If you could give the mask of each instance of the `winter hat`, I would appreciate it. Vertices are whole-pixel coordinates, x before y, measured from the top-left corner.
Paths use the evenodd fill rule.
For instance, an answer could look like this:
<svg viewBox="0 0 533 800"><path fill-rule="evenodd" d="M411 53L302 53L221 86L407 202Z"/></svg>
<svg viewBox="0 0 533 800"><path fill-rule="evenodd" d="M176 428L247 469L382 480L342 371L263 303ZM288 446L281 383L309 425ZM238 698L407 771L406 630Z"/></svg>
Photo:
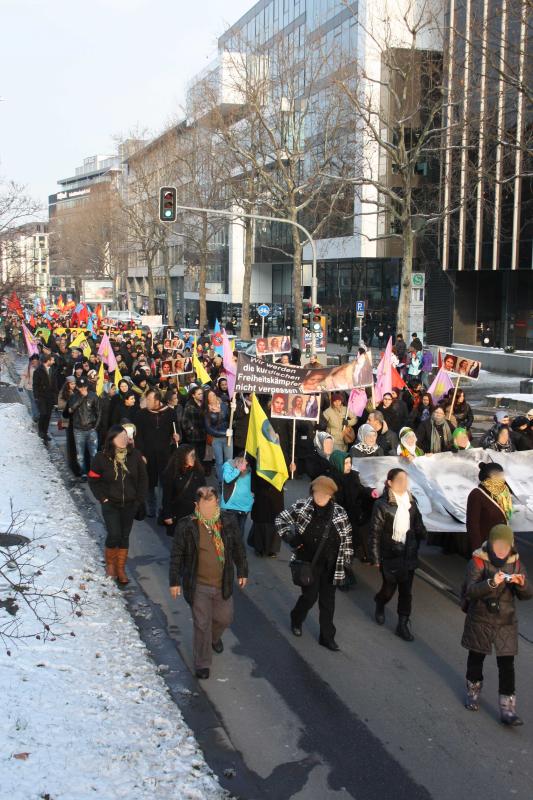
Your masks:
<svg viewBox="0 0 533 800"><path fill-rule="evenodd" d="M498 524L491 528L488 538L489 543L492 545L497 541L503 541L511 547L514 545L514 534L512 529L509 525L503 524Z"/></svg>
<svg viewBox="0 0 533 800"><path fill-rule="evenodd" d="M454 431L452 435L453 440L456 441L457 437L463 435L468 435L466 428L462 427L457 427Z"/></svg>
<svg viewBox="0 0 533 800"><path fill-rule="evenodd" d="M511 427L513 431L519 430L521 427L525 426L525 427L529 426L529 422L530 422L526 416L521 415L515 418L511 423Z"/></svg>
<svg viewBox="0 0 533 800"><path fill-rule="evenodd" d="M332 403L337 400L339 400L344 403L344 397L342 393L340 392L333 392L331 395L331 401Z"/></svg>
<svg viewBox="0 0 533 800"><path fill-rule="evenodd" d="M85 377L80 377L76 379L76 387L79 388L88 387L89 383L88 384L88 379Z"/></svg>
<svg viewBox="0 0 533 800"><path fill-rule="evenodd" d="M313 480L310 485L311 490L321 492L327 494L332 498L338 490L337 485L334 480L326 476L322 475Z"/></svg>
<svg viewBox="0 0 533 800"><path fill-rule="evenodd" d="M76 381L76 377L73 375L66 377L66 382L71 383L75 383Z"/></svg>
<svg viewBox="0 0 533 800"><path fill-rule="evenodd" d="M92 369L87 373L87 377L92 380L96 379L97 378L97 374L96 370Z"/></svg>
<svg viewBox="0 0 533 800"><path fill-rule="evenodd" d="M503 410L499 410L495 413L494 418L495 422L502 424L504 418L509 418L509 412L505 410L501 409Z"/></svg>
<svg viewBox="0 0 533 800"><path fill-rule="evenodd" d="M494 473L498 472L502 473L503 469L501 465L497 463L493 462L481 462L479 466L479 481L482 482L489 479Z"/></svg>
<svg viewBox="0 0 533 800"><path fill-rule="evenodd" d="M346 459L351 457L347 453L339 450L334 450L329 459L330 463L342 474L344 474L344 468Z"/></svg>

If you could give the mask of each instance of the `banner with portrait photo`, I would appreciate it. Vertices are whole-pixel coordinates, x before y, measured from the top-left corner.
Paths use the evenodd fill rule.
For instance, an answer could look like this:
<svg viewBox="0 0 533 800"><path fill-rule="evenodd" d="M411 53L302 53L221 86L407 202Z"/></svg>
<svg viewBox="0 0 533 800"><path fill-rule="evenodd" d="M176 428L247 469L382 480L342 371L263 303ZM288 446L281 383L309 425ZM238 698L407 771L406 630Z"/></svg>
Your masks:
<svg viewBox="0 0 533 800"><path fill-rule="evenodd" d="M192 357L185 358L178 356L176 357L164 359L161 364L161 375L163 378L172 377L193 372Z"/></svg>
<svg viewBox="0 0 533 800"><path fill-rule="evenodd" d="M277 392L289 394L314 394L333 391L350 391L355 388L364 388L373 384L373 374L372 365L366 355L360 355L352 361L339 366L311 368L277 364L239 352L238 357L235 391L247 393L255 392L259 394L273 394Z"/></svg>
<svg viewBox="0 0 533 800"><path fill-rule="evenodd" d="M290 354L292 349L290 337L281 335L277 336L267 337L260 337L256 339L256 352L258 356L270 354L271 355Z"/></svg>
<svg viewBox="0 0 533 800"><path fill-rule="evenodd" d="M443 369L447 372L456 377L467 378L473 380L477 380L479 377L481 366L481 362L454 355L450 353L446 353L444 356L442 361Z"/></svg>
<svg viewBox="0 0 533 800"><path fill-rule="evenodd" d="M271 418L279 418L311 421L318 422L320 411L320 406L321 394L315 394L311 395L302 393L294 394L275 392L272 397L271 412Z"/></svg>

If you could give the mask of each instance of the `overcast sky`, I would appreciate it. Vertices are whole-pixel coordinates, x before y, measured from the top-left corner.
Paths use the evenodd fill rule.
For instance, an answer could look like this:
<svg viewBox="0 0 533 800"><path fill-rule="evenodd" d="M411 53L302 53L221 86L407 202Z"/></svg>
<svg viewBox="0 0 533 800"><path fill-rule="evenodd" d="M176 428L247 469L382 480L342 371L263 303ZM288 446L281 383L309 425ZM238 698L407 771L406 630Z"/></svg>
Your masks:
<svg viewBox="0 0 533 800"><path fill-rule="evenodd" d="M0 175L24 184L37 199L47 202L48 194L55 193L57 179L71 175L88 155L113 152L113 138L137 128L158 131L179 112L188 80L215 56L217 37L254 4L252 0L70 0L0 0Z"/></svg>

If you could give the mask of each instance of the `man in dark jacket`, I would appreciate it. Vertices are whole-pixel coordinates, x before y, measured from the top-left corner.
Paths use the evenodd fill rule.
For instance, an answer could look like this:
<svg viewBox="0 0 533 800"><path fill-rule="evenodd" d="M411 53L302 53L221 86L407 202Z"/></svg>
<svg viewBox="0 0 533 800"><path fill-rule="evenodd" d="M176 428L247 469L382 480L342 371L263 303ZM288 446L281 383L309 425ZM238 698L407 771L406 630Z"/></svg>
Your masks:
<svg viewBox="0 0 533 800"><path fill-rule="evenodd" d="M196 675L200 680L209 678L213 650L217 653L223 653L222 634L233 620L233 602L234 564L237 570L238 585L243 589L247 585L248 565L237 522L233 516L220 510L217 491L211 487L203 487L198 490L194 513L178 522L171 554L169 576L170 593L174 600L183 592L186 601L192 608L194 630L193 653Z"/></svg>
<svg viewBox="0 0 533 800"><path fill-rule="evenodd" d="M38 434L46 444L52 440L48 435L48 429L53 408L57 400L57 392L56 373L54 364L54 360L51 354L47 354L40 357L40 364L34 372L33 377L33 396L39 412L38 429Z"/></svg>
<svg viewBox="0 0 533 800"><path fill-rule="evenodd" d="M399 442L398 434L389 429L381 411L376 410L369 413L367 422L378 434L376 444L381 447L385 456L395 456L397 453L397 449Z"/></svg>
<svg viewBox="0 0 533 800"><path fill-rule="evenodd" d="M96 394L89 389L89 382L87 378L82 376L76 380L76 388L68 403L68 408L73 427L73 431L78 465L81 472L81 480L87 480L87 472L85 464L85 452L87 448L91 461L95 456L98 449L98 435L97 430L100 419L100 402Z"/></svg>

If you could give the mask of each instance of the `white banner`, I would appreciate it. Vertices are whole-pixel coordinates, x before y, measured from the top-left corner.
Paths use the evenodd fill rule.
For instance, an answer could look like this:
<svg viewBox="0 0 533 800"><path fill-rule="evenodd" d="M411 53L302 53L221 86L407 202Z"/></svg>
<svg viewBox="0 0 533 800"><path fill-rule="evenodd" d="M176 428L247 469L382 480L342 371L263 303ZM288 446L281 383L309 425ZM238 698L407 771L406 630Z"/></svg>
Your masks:
<svg viewBox="0 0 533 800"><path fill-rule="evenodd" d="M408 473L412 492L418 502L427 530L433 532L466 532L466 508L468 495L479 483L478 479L479 463L493 461L500 463L504 470L508 484L513 494L514 513L510 524L515 532L533 532L533 496L530 489L533 484L533 451L510 453L500 453L479 448L474 448L458 453L445 453L419 457L411 463L400 457L373 457L355 460L363 484L383 490L388 471L395 467L401 467Z"/></svg>

